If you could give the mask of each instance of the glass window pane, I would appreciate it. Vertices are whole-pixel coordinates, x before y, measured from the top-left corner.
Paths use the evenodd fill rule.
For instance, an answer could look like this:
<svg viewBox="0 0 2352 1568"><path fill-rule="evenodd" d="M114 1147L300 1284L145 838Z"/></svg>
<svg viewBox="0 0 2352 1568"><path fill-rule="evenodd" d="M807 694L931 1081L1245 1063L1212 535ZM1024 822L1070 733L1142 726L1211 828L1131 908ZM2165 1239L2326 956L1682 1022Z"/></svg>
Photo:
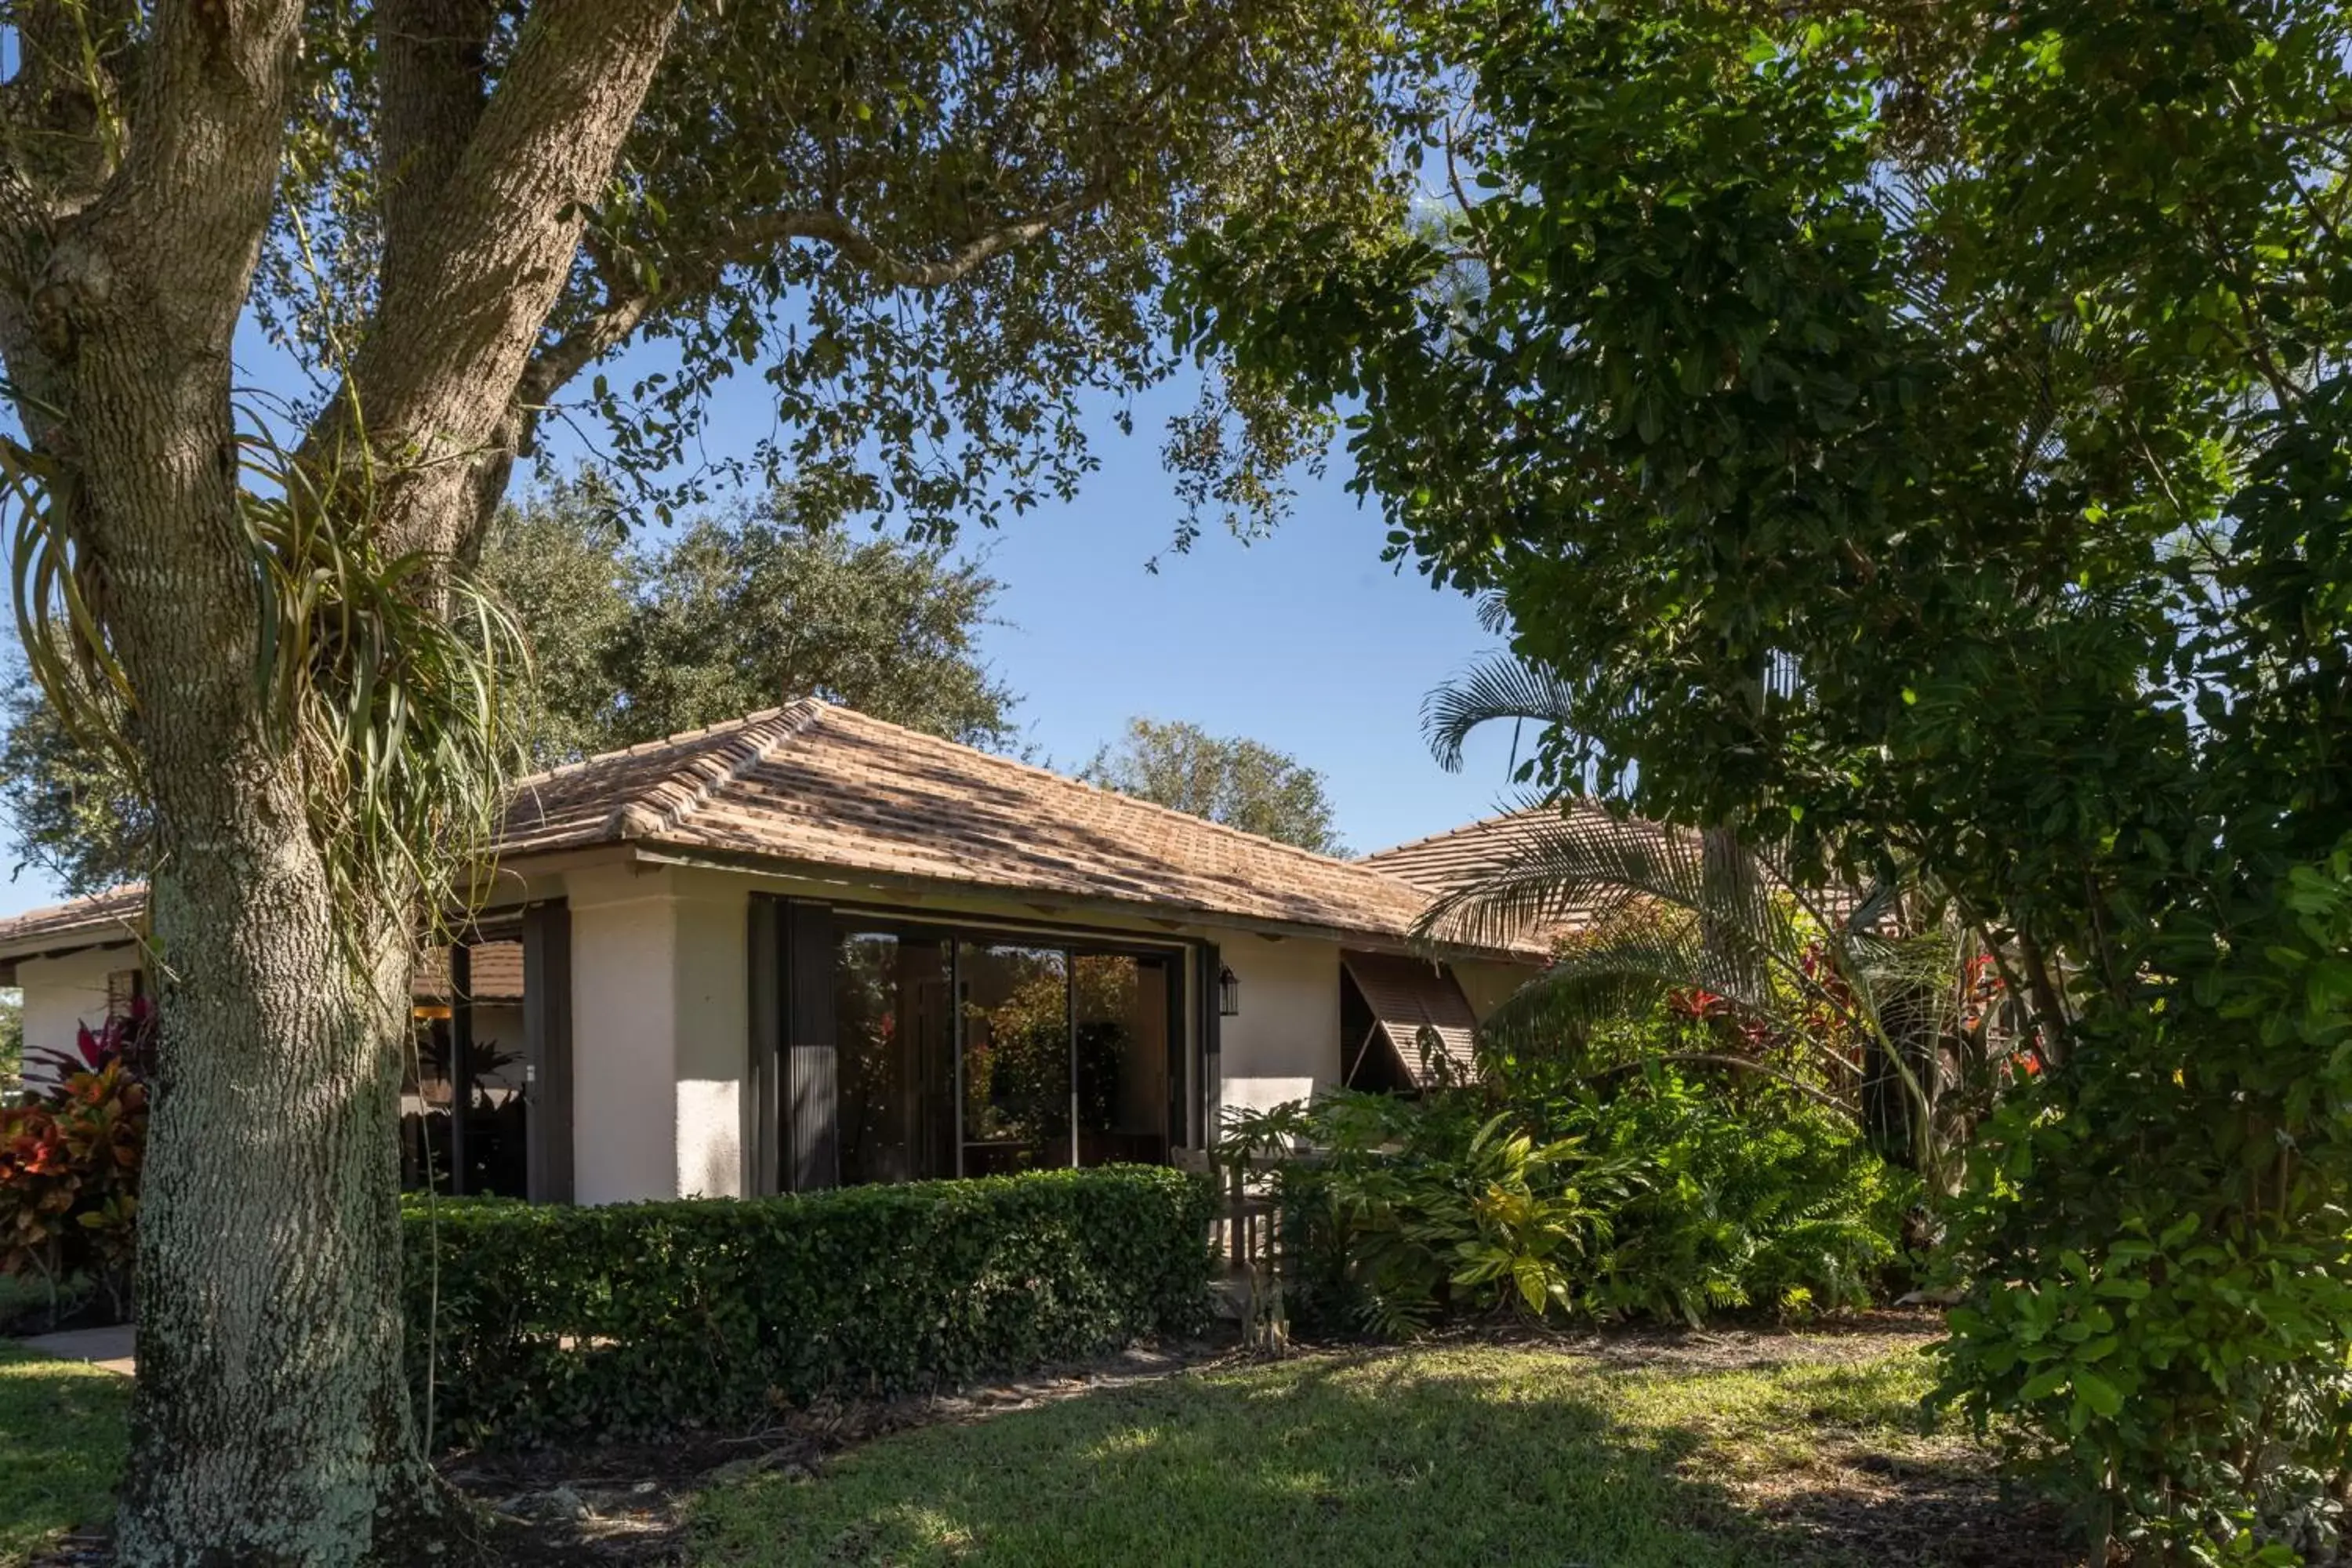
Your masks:
<svg viewBox="0 0 2352 1568"><path fill-rule="evenodd" d="M1080 954L1074 960L1079 1164L1160 1163L1168 1159L1169 965L1165 960L1118 954Z"/></svg>
<svg viewBox="0 0 2352 1568"><path fill-rule="evenodd" d="M1072 1162L1072 1097L1068 956L1063 950L965 942L961 946L959 976L962 1019L963 1174L981 1175L1069 1165Z"/></svg>
<svg viewBox="0 0 2352 1568"><path fill-rule="evenodd" d="M940 939L885 932L848 931L839 936L835 971L841 1181L847 1184L954 1175L954 1096L948 943Z"/></svg>

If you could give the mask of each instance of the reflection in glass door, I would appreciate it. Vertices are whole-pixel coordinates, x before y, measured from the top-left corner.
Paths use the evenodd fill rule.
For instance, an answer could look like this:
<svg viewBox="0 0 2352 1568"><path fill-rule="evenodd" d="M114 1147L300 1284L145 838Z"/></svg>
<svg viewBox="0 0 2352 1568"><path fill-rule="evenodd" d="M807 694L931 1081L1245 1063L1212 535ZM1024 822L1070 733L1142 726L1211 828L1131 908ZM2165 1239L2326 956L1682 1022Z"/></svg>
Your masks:
<svg viewBox="0 0 2352 1568"><path fill-rule="evenodd" d="M835 967L841 1180L849 1184L950 1176L957 1173L952 1023L948 1005L950 945L945 940L885 931L845 931L839 937Z"/></svg>
<svg viewBox="0 0 2352 1568"><path fill-rule="evenodd" d="M1171 966L1167 958L1115 953L1076 953L1072 989L1077 1117L1076 1163L1164 1163L1169 1155Z"/></svg>
<svg viewBox="0 0 2352 1568"><path fill-rule="evenodd" d="M1164 1163L1184 1131L1183 959L1180 953L952 932L836 911L830 976L836 1049L836 1121L840 1181L851 1184L1129 1163Z"/></svg>
<svg viewBox="0 0 2352 1568"><path fill-rule="evenodd" d="M961 1174L971 1176L1066 1166L1073 1163L1073 1089L1069 955L1060 949L965 942L959 944L957 974L961 1027Z"/></svg>

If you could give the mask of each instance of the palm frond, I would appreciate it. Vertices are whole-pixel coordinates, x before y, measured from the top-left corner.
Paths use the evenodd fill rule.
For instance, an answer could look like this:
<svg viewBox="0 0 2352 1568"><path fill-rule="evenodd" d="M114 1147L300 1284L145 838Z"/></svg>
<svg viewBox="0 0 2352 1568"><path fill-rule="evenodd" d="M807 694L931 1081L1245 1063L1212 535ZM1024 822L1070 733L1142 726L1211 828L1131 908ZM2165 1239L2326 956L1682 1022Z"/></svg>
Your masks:
<svg viewBox="0 0 2352 1568"><path fill-rule="evenodd" d="M1589 803L1570 802L1552 805L1525 805L1496 831L1502 847L1476 877L1443 893L1425 908L1414 929L1418 939L1498 946L1550 930L1597 925L1644 900L1688 912L1701 921L1697 964L1682 981L1728 995L1758 994L1774 972L1801 972L1805 936L1792 914L1788 879L1773 862L1743 849L1729 835L1698 834L1612 815Z"/></svg>
<svg viewBox="0 0 2352 1568"><path fill-rule="evenodd" d="M1436 760L1449 772L1459 772L1467 736L1486 723L1507 720L1522 720L1561 728L1568 726L1575 694L1571 684L1549 669L1498 654L1482 658L1424 697L1422 708L1423 733Z"/></svg>
<svg viewBox="0 0 2352 1568"><path fill-rule="evenodd" d="M1627 927L1605 941L1572 949L1496 1005L1481 1026L1482 1039L1490 1046L1517 1050L1580 1040L1609 1022L1646 1012L1692 984L1690 976L1698 959L1695 936L1678 938L1673 931Z"/></svg>

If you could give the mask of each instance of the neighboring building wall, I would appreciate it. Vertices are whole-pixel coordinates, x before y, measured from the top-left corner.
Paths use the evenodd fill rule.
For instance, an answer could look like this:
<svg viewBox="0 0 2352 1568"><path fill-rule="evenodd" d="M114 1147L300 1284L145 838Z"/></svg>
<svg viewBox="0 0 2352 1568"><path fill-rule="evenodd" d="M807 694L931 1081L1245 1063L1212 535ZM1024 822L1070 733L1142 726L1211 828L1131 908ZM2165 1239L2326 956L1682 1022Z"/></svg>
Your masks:
<svg viewBox="0 0 2352 1568"><path fill-rule="evenodd" d="M24 1045L28 1057L33 1053L51 1049L71 1051L76 1046L79 1026L102 1024L107 1013L109 973L140 967L139 951L126 944L109 948L87 950L57 957L23 960L18 965L18 981L23 999Z"/></svg>
<svg viewBox="0 0 2352 1568"><path fill-rule="evenodd" d="M1453 973L1476 1018L1483 1023L1497 1005L1542 972L1538 965L1486 961L1464 961L1450 965Z"/></svg>
<svg viewBox="0 0 2352 1568"><path fill-rule="evenodd" d="M1222 1058L1221 1106L1226 1110L1266 1109L1337 1084L1340 1071L1339 1012L1339 948L1334 943L1300 938L1275 939L1228 931L1216 934L1223 963L1233 970L1239 984L1239 1014L1219 1021Z"/></svg>

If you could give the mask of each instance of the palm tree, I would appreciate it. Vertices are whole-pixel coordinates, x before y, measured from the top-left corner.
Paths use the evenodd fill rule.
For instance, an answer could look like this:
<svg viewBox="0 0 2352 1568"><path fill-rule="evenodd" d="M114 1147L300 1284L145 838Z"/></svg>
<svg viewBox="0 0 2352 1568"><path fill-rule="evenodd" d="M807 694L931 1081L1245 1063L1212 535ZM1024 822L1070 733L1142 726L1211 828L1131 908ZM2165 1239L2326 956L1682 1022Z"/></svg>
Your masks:
<svg viewBox="0 0 2352 1568"><path fill-rule="evenodd" d="M1948 1053L1966 1058L1974 1001L1974 936L1916 888L1889 877L1861 889L1802 886L1770 846L1746 845L1728 828L1681 829L1615 813L1589 799L1533 799L1496 826L1495 849L1475 876L1439 895L1416 927L1423 939L1492 944L1536 931L1563 934L1549 969L1496 1008L1483 1029L1489 1045L1519 1051L1582 1050L1601 1022L1648 1015L1677 996L1705 994L1803 1054L1794 1068L1734 1051L1672 1051L1673 1060L1770 1077L1852 1115L1882 1150L1935 1178L1946 1173L1937 1115ZM1504 719L1559 727L1566 718L1567 684L1542 669L1497 657L1434 691L1424 704L1424 724L1440 763L1458 770L1464 740L1478 726Z"/></svg>

